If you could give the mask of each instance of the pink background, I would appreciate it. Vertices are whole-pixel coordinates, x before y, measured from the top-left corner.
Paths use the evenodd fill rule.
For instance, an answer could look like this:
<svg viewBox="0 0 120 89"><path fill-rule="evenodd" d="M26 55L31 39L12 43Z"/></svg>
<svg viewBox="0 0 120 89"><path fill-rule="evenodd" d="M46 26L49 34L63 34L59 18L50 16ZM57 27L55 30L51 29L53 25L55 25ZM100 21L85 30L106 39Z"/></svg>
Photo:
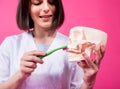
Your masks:
<svg viewBox="0 0 120 89"><path fill-rule="evenodd" d="M104 58L101 64L101 67L99 73L98 72L96 83L94 89L120 89L120 66L120 47L119 49L120 43L120 39L119 41L120 35L120 0L63 0L63 2L65 10L66 17L65 22L61 28L58 30L61 32L67 35L68 35L69 31L69 30L71 27L79 25L80 26L87 26L95 28L100 29L108 33L108 39L105 57ZM2 42L5 37L11 35L21 33L21 31L17 28L15 20L16 10L18 0L0 0L0 43Z"/></svg>

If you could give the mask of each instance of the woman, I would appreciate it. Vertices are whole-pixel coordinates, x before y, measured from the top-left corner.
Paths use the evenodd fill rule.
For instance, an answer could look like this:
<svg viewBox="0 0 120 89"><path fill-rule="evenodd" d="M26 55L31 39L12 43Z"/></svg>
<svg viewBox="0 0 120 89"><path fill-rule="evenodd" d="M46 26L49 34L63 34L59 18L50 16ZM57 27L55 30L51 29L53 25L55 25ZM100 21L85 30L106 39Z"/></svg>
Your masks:
<svg viewBox="0 0 120 89"><path fill-rule="evenodd" d="M62 4L61 0L20 0L18 5L17 16L17 23L19 28L26 31L26 32L23 33L18 35L11 36L6 38L1 45L0 50L0 89L80 89L92 89L94 85L95 81L95 78L98 71L99 65L104 53L105 48L102 45L100 49L96 48L94 49L96 54L97 55L96 60L92 61L90 59L86 54L83 54L85 60L77 63L69 63L67 60L66 51L60 50L46 57L45 56L42 60L37 56L44 56L46 51L48 51L61 46L63 45L67 45L68 38L62 34L58 32L57 31L57 30L62 24L64 20L64 13Z"/></svg>

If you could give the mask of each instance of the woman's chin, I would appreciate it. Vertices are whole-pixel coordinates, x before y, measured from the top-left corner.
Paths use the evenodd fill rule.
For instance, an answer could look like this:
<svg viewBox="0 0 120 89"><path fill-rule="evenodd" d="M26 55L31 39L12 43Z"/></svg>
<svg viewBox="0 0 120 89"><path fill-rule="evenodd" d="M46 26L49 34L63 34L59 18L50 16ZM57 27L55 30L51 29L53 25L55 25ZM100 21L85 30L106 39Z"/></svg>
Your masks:
<svg viewBox="0 0 120 89"><path fill-rule="evenodd" d="M51 23L44 23L40 26L45 29L49 29L51 27Z"/></svg>

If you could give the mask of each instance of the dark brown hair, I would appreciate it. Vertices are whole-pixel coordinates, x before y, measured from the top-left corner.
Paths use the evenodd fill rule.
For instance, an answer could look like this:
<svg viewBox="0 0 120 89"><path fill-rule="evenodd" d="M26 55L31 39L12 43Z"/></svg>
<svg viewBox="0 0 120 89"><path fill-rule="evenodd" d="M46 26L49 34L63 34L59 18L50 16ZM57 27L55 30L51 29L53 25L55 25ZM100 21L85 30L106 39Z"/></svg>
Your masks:
<svg viewBox="0 0 120 89"><path fill-rule="evenodd" d="M30 15L29 6L31 2L30 0L19 0L17 11L16 16L16 20L18 27L22 30L28 30L32 28L34 28L34 23ZM52 25L50 29L56 29L62 25L64 21L64 12L62 2L61 0L54 0L56 9L55 15Z"/></svg>

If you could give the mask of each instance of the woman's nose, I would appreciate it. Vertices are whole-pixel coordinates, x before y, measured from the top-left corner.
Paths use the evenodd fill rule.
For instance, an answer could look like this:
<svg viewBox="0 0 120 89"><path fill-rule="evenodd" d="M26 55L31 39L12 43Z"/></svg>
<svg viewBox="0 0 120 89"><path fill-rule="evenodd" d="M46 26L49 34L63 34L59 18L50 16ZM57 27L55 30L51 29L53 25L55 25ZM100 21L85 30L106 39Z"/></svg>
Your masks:
<svg viewBox="0 0 120 89"><path fill-rule="evenodd" d="M47 2L44 2L43 5L43 10L45 13L49 12L49 6Z"/></svg>

